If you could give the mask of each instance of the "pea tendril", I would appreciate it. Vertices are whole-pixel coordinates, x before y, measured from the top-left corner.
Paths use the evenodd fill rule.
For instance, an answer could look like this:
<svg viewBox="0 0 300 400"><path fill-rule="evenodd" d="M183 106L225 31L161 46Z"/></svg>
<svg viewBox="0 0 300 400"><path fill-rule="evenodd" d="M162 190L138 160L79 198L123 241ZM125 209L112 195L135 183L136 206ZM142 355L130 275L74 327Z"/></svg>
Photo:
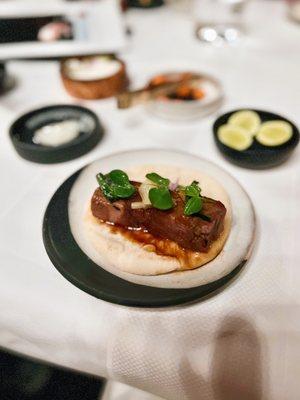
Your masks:
<svg viewBox="0 0 300 400"><path fill-rule="evenodd" d="M134 186L130 182L127 174L120 170L112 170L111 172L105 175L99 172L96 176L99 185L103 193L108 200L112 202L121 199L129 198L134 194L136 190Z"/></svg>

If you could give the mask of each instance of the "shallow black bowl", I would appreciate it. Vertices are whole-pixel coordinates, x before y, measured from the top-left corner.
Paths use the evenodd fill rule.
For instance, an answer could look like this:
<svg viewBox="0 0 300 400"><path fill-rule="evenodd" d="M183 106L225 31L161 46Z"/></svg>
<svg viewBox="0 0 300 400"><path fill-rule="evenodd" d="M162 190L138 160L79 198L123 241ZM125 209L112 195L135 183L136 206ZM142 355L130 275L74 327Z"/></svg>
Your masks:
<svg viewBox="0 0 300 400"><path fill-rule="evenodd" d="M7 76L6 67L4 63L0 63L0 92L1 94L4 90L5 91Z"/></svg>
<svg viewBox="0 0 300 400"><path fill-rule="evenodd" d="M138 8L143 8L143 9L159 7L163 5L164 5L164 0L153 0L149 2L145 2L138 0L128 0L127 3L129 7Z"/></svg>
<svg viewBox="0 0 300 400"><path fill-rule="evenodd" d="M225 145L218 139L217 133L220 126L227 123L228 120L232 114L243 109L237 109L222 115L215 121L213 128L214 140L220 152L231 162L242 167L254 169L262 169L276 166L287 160L299 142L299 131L293 123L280 115L265 111L257 110L252 110L259 114L262 122L273 120L282 120L291 124L293 130L293 134L290 140L283 144L278 146L272 147L265 146L261 144L254 138L253 144L247 149L243 151L239 151Z"/></svg>
<svg viewBox="0 0 300 400"><path fill-rule="evenodd" d="M55 163L67 161L78 157L93 149L103 136L103 129L97 116L90 110L81 106L69 105L55 105L37 109L27 113L18 118L11 126L9 130L10 137L15 148L18 154L25 159L33 162L42 163ZM79 120L83 118L87 120L89 125L88 129L80 133L75 139L56 147L46 146L33 143L33 136L35 131L45 125L69 119L74 119Z"/></svg>

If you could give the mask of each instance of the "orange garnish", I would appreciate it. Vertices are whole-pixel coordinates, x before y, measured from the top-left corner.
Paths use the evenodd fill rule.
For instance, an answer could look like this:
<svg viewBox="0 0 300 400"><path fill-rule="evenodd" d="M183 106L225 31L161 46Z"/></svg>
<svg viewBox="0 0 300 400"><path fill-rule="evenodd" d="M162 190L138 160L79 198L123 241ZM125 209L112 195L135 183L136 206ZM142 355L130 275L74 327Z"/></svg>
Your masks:
<svg viewBox="0 0 300 400"><path fill-rule="evenodd" d="M194 98L199 100L203 98L205 95L204 91L202 89L198 88L194 88L193 91L193 96Z"/></svg>

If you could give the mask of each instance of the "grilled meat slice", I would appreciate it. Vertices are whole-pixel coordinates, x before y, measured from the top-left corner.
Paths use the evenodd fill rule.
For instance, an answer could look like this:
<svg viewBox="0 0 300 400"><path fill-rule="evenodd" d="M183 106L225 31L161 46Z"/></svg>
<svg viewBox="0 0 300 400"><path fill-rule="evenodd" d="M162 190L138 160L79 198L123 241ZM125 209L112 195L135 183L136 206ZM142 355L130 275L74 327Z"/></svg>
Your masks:
<svg viewBox="0 0 300 400"><path fill-rule="evenodd" d="M93 195L91 202L92 215L102 221L129 229L141 229L146 231L159 238L172 240L182 247L193 251L202 252L208 252L211 245L220 235L223 229L226 210L225 206L219 201L203 197L203 205L200 216L196 215L192 216L185 216L184 211L185 203L184 199L180 193L176 191L171 191L175 206L171 210L163 211L152 207L144 209L131 209L131 203L142 201L138 191L128 199L124 199L111 202L107 200L100 188L97 188ZM140 183L136 182L130 182L138 189Z"/></svg>

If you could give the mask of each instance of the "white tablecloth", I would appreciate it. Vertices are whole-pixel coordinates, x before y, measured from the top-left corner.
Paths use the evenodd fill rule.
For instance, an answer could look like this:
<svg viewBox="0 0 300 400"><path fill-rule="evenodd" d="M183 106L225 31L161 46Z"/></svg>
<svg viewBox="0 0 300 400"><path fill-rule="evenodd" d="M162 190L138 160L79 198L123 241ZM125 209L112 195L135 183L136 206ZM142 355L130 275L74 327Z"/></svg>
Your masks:
<svg viewBox="0 0 300 400"><path fill-rule="evenodd" d="M98 113L106 128L105 139L93 151L78 160L51 166L33 164L20 159L13 150L7 135L8 122L23 110L44 104L75 101L66 95L60 83L56 63L28 63L11 63L10 69L18 78L18 88L1 98L0 173L1 210L0 217L0 346L64 366L119 380L171 400L199 399L246 400L291 400L299 398L300 348L300 279L298 241L300 183L299 148L285 165L267 171L252 171L235 167L224 160L213 144L211 128L215 115L201 121L184 124L169 124L150 117L141 109L117 112L113 101L82 102ZM218 163L235 176L248 191L255 205L258 221L257 241L253 257L233 284L217 295L196 304L164 309L132 309L100 301L81 291L64 279L51 264L44 250L41 234L42 217L49 199L59 185L74 171L91 160L118 150L154 147L175 148L205 157ZM195 67L214 74L223 81L227 97L222 112L237 107L256 107L280 113L300 124L299 108L300 28L285 20L284 2L258 1L250 4L247 13L249 33L243 44L234 47L214 48L203 46L194 39L192 15L176 6L147 12L133 11L126 17L134 33L129 47L124 54L134 83L138 84L157 71L163 69Z"/></svg>

